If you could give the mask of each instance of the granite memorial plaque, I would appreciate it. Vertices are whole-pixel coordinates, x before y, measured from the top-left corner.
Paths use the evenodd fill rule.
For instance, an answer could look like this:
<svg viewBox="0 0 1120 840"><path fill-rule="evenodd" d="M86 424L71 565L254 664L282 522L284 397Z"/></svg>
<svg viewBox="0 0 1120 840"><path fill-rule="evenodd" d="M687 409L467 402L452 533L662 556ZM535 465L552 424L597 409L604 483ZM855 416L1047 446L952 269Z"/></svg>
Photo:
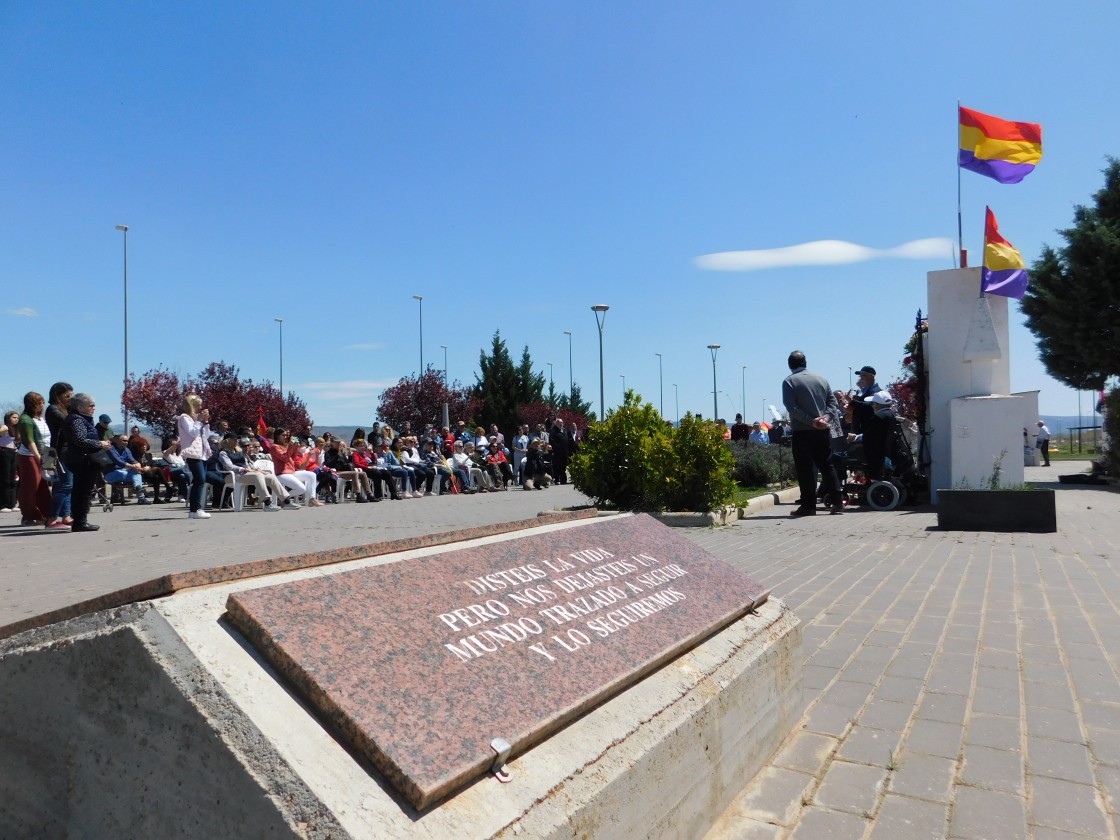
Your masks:
<svg viewBox="0 0 1120 840"><path fill-rule="evenodd" d="M592 524L235 593L227 601L228 618L355 751L368 758L416 808L422 809L490 770L496 758L490 742L505 738L515 756L739 618L765 599L763 586L647 515L602 519Z"/></svg>

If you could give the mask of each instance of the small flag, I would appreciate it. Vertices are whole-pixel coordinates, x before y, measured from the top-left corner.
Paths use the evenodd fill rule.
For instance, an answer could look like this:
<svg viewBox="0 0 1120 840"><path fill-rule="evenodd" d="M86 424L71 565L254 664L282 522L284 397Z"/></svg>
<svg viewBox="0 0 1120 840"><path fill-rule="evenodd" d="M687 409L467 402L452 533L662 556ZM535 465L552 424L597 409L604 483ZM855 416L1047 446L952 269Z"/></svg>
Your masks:
<svg viewBox="0 0 1120 840"><path fill-rule="evenodd" d="M258 415L257 432L260 437L267 437L268 428L264 416L263 407L258 406Z"/></svg>
<svg viewBox="0 0 1120 840"><path fill-rule="evenodd" d="M985 236L983 258L981 291L987 293L1018 299L1022 298L1026 290L1029 278L1022 256L1000 233L995 217L990 208L986 208Z"/></svg>
<svg viewBox="0 0 1120 840"><path fill-rule="evenodd" d="M960 135L959 166L1006 184L1019 183L1033 170L1042 157L1042 130L1040 124L1010 121L959 106L959 127Z"/></svg>

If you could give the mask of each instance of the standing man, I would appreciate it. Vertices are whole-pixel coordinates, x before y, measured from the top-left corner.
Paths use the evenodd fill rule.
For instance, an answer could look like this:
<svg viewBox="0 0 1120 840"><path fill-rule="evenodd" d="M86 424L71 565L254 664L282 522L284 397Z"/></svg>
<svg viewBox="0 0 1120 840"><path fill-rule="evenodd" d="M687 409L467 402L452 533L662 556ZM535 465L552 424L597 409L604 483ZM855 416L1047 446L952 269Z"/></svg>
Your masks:
<svg viewBox="0 0 1120 840"><path fill-rule="evenodd" d="M751 428L743 420L742 414L738 413L735 416L735 421L730 430L730 441L745 441L749 439Z"/></svg>
<svg viewBox="0 0 1120 840"><path fill-rule="evenodd" d="M557 418L552 426L548 439L553 448L553 469L552 474L555 482L562 485L567 483L567 467L571 452L571 439L565 427L563 419Z"/></svg>
<svg viewBox="0 0 1120 840"><path fill-rule="evenodd" d="M814 465L820 473L825 491L825 501L832 514L842 514L841 492L832 461L829 426L829 412L835 409L836 401L828 382L823 376L807 370L805 354L800 351L794 351L789 355L787 363L791 373L782 383L783 402L791 422L792 452L800 490L799 506L790 514L795 517L816 515L816 484L814 478Z"/></svg>
<svg viewBox="0 0 1120 840"><path fill-rule="evenodd" d="M1043 460L1043 466L1047 467L1051 466L1050 461L1049 445L1051 436L1048 428L1041 418L1037 422L1038 430L1036 442L1036 446L1042 454Z"/></svg>

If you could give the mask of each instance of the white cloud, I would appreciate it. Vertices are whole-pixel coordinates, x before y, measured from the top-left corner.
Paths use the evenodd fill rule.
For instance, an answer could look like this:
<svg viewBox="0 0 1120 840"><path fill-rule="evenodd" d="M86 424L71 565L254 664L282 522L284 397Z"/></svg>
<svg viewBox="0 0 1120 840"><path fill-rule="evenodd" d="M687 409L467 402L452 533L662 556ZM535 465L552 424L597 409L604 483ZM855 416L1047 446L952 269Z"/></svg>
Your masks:
<svg viewBox="0 0 1120 840"><path fill-rule="evenodd" d="M39 317L39 312L33 308L27 307L20 307L22 308L8 309L7 312L12 315L24 317Z"/></svg>
<svg viewBox="0 0 1120 840"><path fill-rule="evenodd" d="M911 241L892 248L878 249L838 240L821 240L780 248L721 252L695 257L695 264L701 269L725 271L749 271L784 267L852 264L878 258L923 259L952 259L952 240L945 238L929 238Z"/></svg>
<svg viewBox="0 0 1120 840"><path fill-rule="evenodd" d="M378 392L393 385L397 384L397 380L346 380L331 382L307 382L295 387L299 390L305 390L313 393L312 399L322 401L357 400L370 399Z"/></svg>
<svg viewBox="0 0 1120 840"><path fill-rule="evenodd" d="M357 344L353 344L345 345L343 349L347 350L366 351L383 349L384 345L380 343L359 343Z"/></svg>

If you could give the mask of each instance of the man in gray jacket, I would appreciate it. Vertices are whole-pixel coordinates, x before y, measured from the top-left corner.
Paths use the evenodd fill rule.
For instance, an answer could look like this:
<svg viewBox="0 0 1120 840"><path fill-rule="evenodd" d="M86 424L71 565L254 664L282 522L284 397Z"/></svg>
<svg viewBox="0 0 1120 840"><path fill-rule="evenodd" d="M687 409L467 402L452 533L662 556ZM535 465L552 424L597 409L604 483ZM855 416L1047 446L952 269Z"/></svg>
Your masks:
<svg viewBox="0 0 1120 840"><path fill-rule="evenodd" d="M836 405L836 399L828 382L823 376L806 370L806 356L800 351L792 351L787 362L792 373L783 381L782 389L783 401L791 422L792 451L800 492L798 507L790 515L796 517L816 514L816 484L814 478L814 465L821 475L825 490L825 501L832 514L842 514L841 490L832 461L828 414Z"/></svg>

